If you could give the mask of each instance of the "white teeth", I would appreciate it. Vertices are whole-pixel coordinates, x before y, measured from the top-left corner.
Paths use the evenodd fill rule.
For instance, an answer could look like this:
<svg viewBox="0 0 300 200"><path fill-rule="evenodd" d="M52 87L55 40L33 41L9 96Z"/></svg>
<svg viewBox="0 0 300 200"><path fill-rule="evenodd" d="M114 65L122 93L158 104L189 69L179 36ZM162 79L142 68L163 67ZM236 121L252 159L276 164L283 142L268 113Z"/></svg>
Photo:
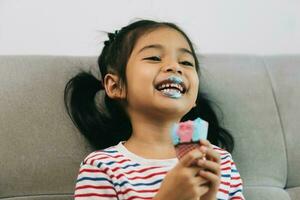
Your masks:
<svg viewBox="0 0 300 200"><path fill-rule="evenodd" d="M178 85L178 86L181 92L182 90L183 92L183 87L180 85Z"/></svg>
<svg viewBox="0 0 300 200"><path fill-rule="evenodd" d="M174 89L163 89L160 91L165 92L172 92L170 91L180 92L178 90Z"/></svg>
<svg viewBox="0 0 300 200"><path fill-rule="evenodd" d="M179 84L173 83L170 84L166 83L168 84L163 84L158 87L158 89L162 89L172 87L173 88L177 88L182 92L183 91L183 87Z"/></svg>

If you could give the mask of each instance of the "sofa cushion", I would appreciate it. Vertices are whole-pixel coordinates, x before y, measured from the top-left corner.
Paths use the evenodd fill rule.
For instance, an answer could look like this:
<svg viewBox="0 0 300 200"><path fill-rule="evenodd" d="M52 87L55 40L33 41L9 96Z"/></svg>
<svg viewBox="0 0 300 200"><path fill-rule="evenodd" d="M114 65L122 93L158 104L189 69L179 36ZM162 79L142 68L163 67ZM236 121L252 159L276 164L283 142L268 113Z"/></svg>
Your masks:
<svg viewBox="0 0 300 200"><path fill-rule="evenodd" d="M235 138L236 143L236 147L233 153L233 157L237 163L238 168L245 184L245 190L247 190L247 186L266 186L284 188L286 183L287 173L287 162L285 145L275 100L274 99L270 79L262 59L260 57L243 55L238 56L222 55L212 55L210 56L205 56L200 59L200 63L202 63L202 86L200 86L203 90L210 94L211 98L214 99L223 111L224 117L220 114L219 118L223 118L224 127L231 131Z"/></svg>
<svg viewBox="0 0 300 200"><path fill-rule="evenodd" d="M248 186L244 193L245 193L246 199L249 200L257 199L258 200L290 200L290 196L289 195L286 191L281 188L264 186Z"/></svg>
<svg viewBox="0 0 300 200"><path fill-rule="evenodd" d="M278 106L278 110L281 121L282 127L282 131L284 136L284 140L287 151L287 160L288 174L286 187L289 188L296 187L300 187L300 175L299 171L300 167L300 151L299 147L300 141L300 102L299 104L300 96L299 88L300 86L300 57L291 55L289 56L270 56L265 58L265 62L270 74L271 79L274 91L276 101ZM300 192L299 197L300 199Z"/></svg>
<svg viewBox="0 0 300 200"><path fill-rule="evenodd" d="M70 77L76 73L79 68L95 63L95 59L90 59L70 57L30 56L6 56L0 58L0 126L0 167L1 171L0 176L0 198L9 197L17 197L31 195L64 194L73 194L74 190L75 182L79 167L80 162L85 155L91 151L89 147L78 132L66 114L63 102L63 93L66 82Z"/></svg>

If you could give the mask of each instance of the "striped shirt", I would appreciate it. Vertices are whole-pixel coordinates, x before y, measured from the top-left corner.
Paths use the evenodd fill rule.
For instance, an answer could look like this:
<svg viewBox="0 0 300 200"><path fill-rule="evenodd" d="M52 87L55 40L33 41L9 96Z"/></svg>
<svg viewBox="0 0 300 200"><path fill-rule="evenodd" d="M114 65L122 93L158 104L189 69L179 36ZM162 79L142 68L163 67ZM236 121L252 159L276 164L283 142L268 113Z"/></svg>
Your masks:
<svg viewBox="0 0 300 200"><path fill-rule="evenodd" d="M178 158L160 160L150 159L146 159L136 155L126 149L126 148L121 141L118 145L90 153L81 164L76 184L75 192L74 196L76 200L94 200L98 199L113 200L119 199L122 200L145 199L152 199L158 191L162 182L168 171L172 169L178 162ZM244 198L242 192L242 180L234 162L233 161L231 155L226 151L215 146L213 147L221 156L221 182L217 196L217 200L243 200Z"/></svg>

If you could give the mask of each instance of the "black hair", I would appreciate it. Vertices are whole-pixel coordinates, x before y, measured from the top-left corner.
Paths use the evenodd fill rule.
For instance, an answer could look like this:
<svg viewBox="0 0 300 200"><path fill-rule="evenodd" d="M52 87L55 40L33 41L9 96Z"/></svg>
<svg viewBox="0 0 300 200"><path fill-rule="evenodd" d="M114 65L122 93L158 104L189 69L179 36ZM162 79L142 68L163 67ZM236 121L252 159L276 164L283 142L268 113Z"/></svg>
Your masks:
<svg viewBox="0 0 300 200"><path fill-rule="evenodd" d="M130 120L125 110L118 101L110 98L105 93L103 102L105 109L100 110L95 99L99 91L104 89L103 82L94 77L91 72L82 71L67 82L64 93L64 101L67 112L74 124L79 130L88 140L95 149L103 149L117 144L121 141L128 140L131 135L132 129ZM103 81L106 73L114 73L118 75L120 79L120 84L127 85L126 78L126 67L128 60L137 41L143 35L159 28L171 28L181 33L187 41L191 49L195 62L197 72L201 77L198 59L194 49L192 43L186 34L175 24L167 22L158 22L150 20L139 20L128 25L113 33L108 33L109 40L104 42L104 46L98 60L98 64L101 76ZM234 141L229 131L221 127L217 116L212 106L213 102L209 100L206 93L198 92L196 106L189 111L180 121L192 120L199 117L209 123L208 136L208 140L213 144L232 152L234 145Z"/></svg>

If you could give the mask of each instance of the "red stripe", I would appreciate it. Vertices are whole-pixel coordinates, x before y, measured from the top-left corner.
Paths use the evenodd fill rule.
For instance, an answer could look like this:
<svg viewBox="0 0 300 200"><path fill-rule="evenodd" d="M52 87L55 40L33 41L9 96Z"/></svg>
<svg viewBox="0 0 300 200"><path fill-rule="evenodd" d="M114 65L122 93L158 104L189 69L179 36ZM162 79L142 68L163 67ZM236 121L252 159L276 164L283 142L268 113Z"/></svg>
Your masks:
<svg viewBox="0 0 300 200"><path fill-rule="evenodd" d="M103 160L109 158L116 158L125 157L123 155L111 156L104 155L103 157L98 157L96 156L100 156L100 154L92 156L85 161L88 162L88 160L91 160L91 164L93 165L95 161L96 160ZM93 158L94 158L96 159L92 159Z"/></svg>
<svg viewBox="0 0 300 200"><path fill-rule="evenodd" d="M123 172L121 173L128 174L135 172L141 172L141 170L132 170L127 172ZM118 167L114 167L116 168L113 168L110 170L114 172L122 168ZM145 168L147 169L143 171L145 171L149 169L160 168L162 167L148 167L150 168Z"/></svg>
<svg viewBox="0 0 300 200"><path fill-rule="evenodd" d="M100 155L95 152L93 153L92 154L92 155L87 156L85 160L84 159L84 163L85 163L90 159L98 155ZM97 154L94 154L95 153Z"/></svg>
<svg viewBox="0 0 300 200"><path fill-rule="evenodd" d="M112 156L105 154L101 153L103 154L98 154L91 156L90 157L86 159L86 162L89 160L98 156L102 156L104 157L100 157L96 158L96 160L100 160L108 158L114 158L125 157L122 155Z"/></svg>
<svg viewBox="0 0 300 200"><path fill-rule="evenodd" d="M237 187L238 187L242 185L242 183L237 183L239 184L234 184L233 186L233 184L229 186L234 188Z"/></svg>
<svg viewBox="0 0 300 200"><path fill-rule="evenodd" d="M136 172L140 172L138 173L147 171L149 170L152 169L162 168L160 167L154 166L156 167L150 167L138 170L133 170L126 172L126 174L130 174Z"/></svg>
<svg viewBox="0 0 300 200"><path fill-rule="evenodd" d="M221 181L221 183L220 184L228 186L231 184L228 182Z"/></svg>
<svg viewBox="0 0 300 200"><path fill-rule="evenodd" d="M85 194L78 194L74 195L75 199L77 197L89 197L93 196L104 197L117 197L117 195L115 194L105 194L91 193L87 193Z"/></svg>
<svg viewBox="0 0 300 200"><path fill-rule="evenodd" d="M97 156L103 156L105 157L101 157L97 159L111 158L115 158L124 157L123 155L117 155L113 156L115 155L109 155L108 153L102 152L98 152L100 153L97 153L93 155L91 155L91 156L86 158L85 161L86 162L91 159Z"/></svg>
<svg viewBox="0 0 300 200"><path fill-rule="evenodd" d="M241 197L233 197L231 198L229 199L231 200L245 200Z"/></svg>
<svg viewBox="0 0 300 200"><path fill-rule="evenodd" d="M132 196L126 200L139 199L148 199L152 200L154 198L152 197L145 197L135 196Z"/></svg>
<svg viewBox="0 0 300 200"><path fill-rule="evenodd" d="M165 174L168 172L165 171L161 172L153 173L143 177L142 176L130 177L132 178L127 177L128 180L143 179L151 178L152 177L158 175ZM123 174L121 174L115 177L118 179L123 176L126 176Z"/></svg>
<svg viewBox="0 0 300 200"><path fill-rule="evenodd" d="M220 155L225 155L229 154L227 151L221 148L213 147L213 149L217 151Z"/></svg>
<svg viewBox="0 0 300 200"><path fill-rule="evenodd" d="M224 193L227 194L229 193L229 191L222 189L219 188L219 191Z"/></svg>
<svg viewBox="0 0 300 200"><path fill-rule="evenodd" d="M126 161L132 161L128 159L123 159L125 160L122 160L115 163L124 163Z"/></svg>
<svg viewBox="0 0 300 200"><path fill-rule="evenodd" d="M82 185L84 186L79 186L74 189L76 190L89 188L98 189L111 189L115 190L115 188L111 186L102 186L88 185Z"/></svg>
<svg viewBox="0 0 300 200"><path fill-rule="evenodd" d="M225 162L221 162L221 165L224 165L231 162L231 160L226 160Z"/></svg>
<svg viewBox="0 0 300 200"><path fill-rule="evenodd" d="M213 147L214 150L217 150L224 151L224 150L218 147Z"/></svg>
<svg viewBox="0 0 300 200"><path fill-rule="evenodd" d="M221 170L230 170L232 168L230 167L223 167L225 168L221 168Z"/></svg>
<svg viewBox="0 0 300 200"><path fill-rule="evenodd" d="M103 169L83 169L79 171L79 175L80 174L84 172L88 172L95 173L96 172L107 173L107 169L101 170Z"/></svg>
<svg viewBox="0 0 300 200"><path fill-rule="evenodd" d="M239 180L241 178L239 177L231 177L232 180Z"/></svg>
<svg viewBox="0 0 300 200"><path fill-rule="evenodd" d="M92 159L91 161L91 165L94 165L94 162L98 159Z"/></svg>
<svg viewBox="0 0 300 200"><path fill-rule="evenodd" d="M129 188L124 191L119 191L118 194L123 194L123 195L131 191L132 191L139 193L143 193L141 194L146 193L154 193L158 192L159 189L144 190L136 190Z"/></svg>

